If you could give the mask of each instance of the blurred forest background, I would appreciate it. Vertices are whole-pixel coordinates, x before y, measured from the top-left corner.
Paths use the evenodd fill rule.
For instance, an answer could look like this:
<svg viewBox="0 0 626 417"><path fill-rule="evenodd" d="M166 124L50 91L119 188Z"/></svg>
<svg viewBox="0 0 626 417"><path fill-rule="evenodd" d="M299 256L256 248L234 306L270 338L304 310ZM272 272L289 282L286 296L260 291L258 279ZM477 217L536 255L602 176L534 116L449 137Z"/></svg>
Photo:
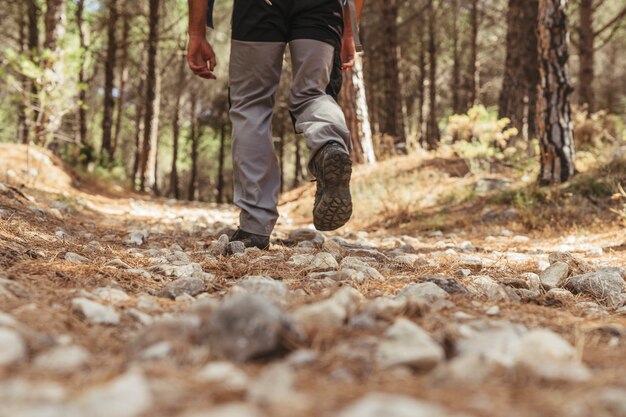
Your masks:
<svg viewBox="0 0 626 417"><path fill-rule="evenodd" d="M365 52L352 72L345 74L341 103L353 134L354 160L358 163L375 163L397 155L419 151L440 152L443 148L466 161L471 171L493 171L505 166L523 176L548 183L566 181L573 173L574 158L579 167L612 144L625 142L626 100L626 0L368 0L361 23ZM143 0L129 3L120 0L3 0L0 63L0 141L47 147L83 174L124 184L136 190L179 199L226 203L231 199L230 125L228 119L227 78L231 0L217 1L216 27L208 36L218 55L218 81L210 82L195 78L187 68L185 55L187 12L186 0ZM286 107L290 70L286 59L274 120L275 146L283 171L283 192L307 180L305 141L294 134Z"/></svg>

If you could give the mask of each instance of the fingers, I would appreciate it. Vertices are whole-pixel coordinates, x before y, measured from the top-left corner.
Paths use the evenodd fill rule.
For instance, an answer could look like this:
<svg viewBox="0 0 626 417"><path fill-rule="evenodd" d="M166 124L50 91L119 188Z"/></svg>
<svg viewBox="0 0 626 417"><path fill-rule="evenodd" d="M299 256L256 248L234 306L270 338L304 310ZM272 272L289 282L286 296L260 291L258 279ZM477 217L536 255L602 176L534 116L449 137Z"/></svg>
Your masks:
<svg viewBox="0 0 626 417"><path fill-rule="evenodd" d="M189 67L195 75L205 79L216 79L216 77L213 73L213 69L216 65L212 65L212 68L209 67L205 61L200 60L199 62L193 58L189 58L188 63Z"/></svg>
<svg viewBox="0 0 626 417"><path fill-rule="evenodd" d="M353 68L354 66L354 58L348 60L342 64L342 69L343 71L347 71Z"/></svg>

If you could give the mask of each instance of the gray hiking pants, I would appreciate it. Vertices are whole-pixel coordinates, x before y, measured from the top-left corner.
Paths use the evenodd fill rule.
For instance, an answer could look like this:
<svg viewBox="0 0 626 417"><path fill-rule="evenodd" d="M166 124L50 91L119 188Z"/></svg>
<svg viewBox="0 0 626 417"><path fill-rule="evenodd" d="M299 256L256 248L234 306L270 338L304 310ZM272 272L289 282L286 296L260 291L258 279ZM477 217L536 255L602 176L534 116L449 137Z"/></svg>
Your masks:
<svg viewBox="0 0 626 417"><path fill-rule="evenodd" d="M276 91L279 84L286 44L289 44L293 69L293 80L288 102L289 110L295 121L295 132L304 134L310 152L309 169L315 176L315 168L311 161L318 151L331 141L343 144L347 154L350 138L343 113L335 100L327 91L336 62L336 45L316 38L314 28L307 27L301 32L290 30L284 34L275 34L279 41L249 41L250 35L242 34L241 24L237 19L245 19L245 13L240 10L238 15L236 2L233 23L233 37L230 62L230 116L233 128L234 204L241 208L240 228L247 232L270 236L278 218L277 208L280 186L279 164L274 149L272 137L272 117ZM306 5L306 0L274 0L273 5L283 5L291 1ZM258 3L265 5L265 1L259 0L253 7L260 7ZM245 4L258 0L237 0ZM314 3L329 0L309 0ZM253 28L258 29L258 25L250 24ZM281 12L271 9L272 14Z"/></svg>

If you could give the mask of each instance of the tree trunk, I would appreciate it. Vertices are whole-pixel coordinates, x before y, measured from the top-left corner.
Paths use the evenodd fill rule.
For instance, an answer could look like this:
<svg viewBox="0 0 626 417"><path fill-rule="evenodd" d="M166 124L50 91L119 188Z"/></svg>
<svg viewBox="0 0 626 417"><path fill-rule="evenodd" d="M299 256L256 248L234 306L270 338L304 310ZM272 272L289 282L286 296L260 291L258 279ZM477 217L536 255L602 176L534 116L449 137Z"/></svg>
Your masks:
<svg viewBox="0 0 626 417"><path fill-rule="evenodd" d="M579 48L579 104L586 107L589 113L593 113L595 104L593 87L595 76L595 35L593 26L594 16L594 0L581 0L580 5Z"/></svg>
<svg viewBox="0 0 626 417"><path fill-rule="evenodd" d="M384 74L383 73L385 99L384 106L385 116L382 123L381 129L381 133L391 135L394 139L394 143L396 150L400 150L406 153L406 139L401 94L400 71L399 64L400 60L399 56L400 52L398 41L397 28L398 4L397 0L382 0L382 19L384 26L384 34L380 34L385 41L385 45L382 49L383 56Z"/></svg>
<svg viewBox="0 0 626 417"><path fill-rule="evenodd" d="M151 190L157 194L158 188L156 172L157 160L157 150L158 129L160 105L160 95L159 91L160 85L158 70L159 17L160 0L150 0L148 50L147 58L146 95L144 122L144 134L140 167L140 187L141 191Z"/></svg>
<svg viewBox="0 0 626 417"><path fill-rule="evenodd" d="M173 149L172 162L170 176L170 195L176 199L180 199L179 180L177 166L179 150L180 122L180 117L183 87L185 83L185 77L187 65L186 60L187 57L185 53L181 53L181 61L179 69L177 90L176 91L176 97L172 127L173 139Z"/></svg>
<svg viewBox="0 0 626 417"><path fill-rule="evenodd" d="M17 104L18 108L18 112L16 131L16 137L19 142L26 144L29 142L29 129L27 117L27 107L29 102L28 97L28 92L30 89L30 83L27 77L20 75L21 96L18 100ZM20 2L18 12L19 14L17 23L19 27L19 48L20 54L25 55L28 48L27 27L25 20L27 13L25 9L28 5L24 2Z"/></svg>
<svg viewBox="0 0 626 417"><path fill-rule="evenodd" d="M284 193L285 189L285 174L284 170L285 144L286 129L285 128L285 121L281 119L280 127L278 130L278 140L279 138L277 149L279 165L280 175L279 173L280 179L280 194Z"/></svg>
<svg viewBox="0 0 626 417"><path fill-rule="evenodd" d="M536 95L539 76L538 65L537 23L538 15L538 0L509 0L507 39L506 37L507 51L503 81L499 102L499 118L510 118L512 127L516 128L523 137L527 139L536 136L535 121Z"/></svg>
<svg viewBox="0 0 626 417"><path fill-rule="evenodd" d="M341 102L347 125L351 134L352 158L355 163L376 163L376 159L373 148L372 131L369 119L369 113L367 104L366 93L363 76L363 68L361 56L357 55L355 58L355 64L353 68L344 73L344 84L341 94Z"/></svg>
<svg viewBox="0 0 626 417"><path fill-rule="evenodd" d="M137 89L138 92L135 105L135 125L134 144L135 142L133 165L131 176L131 182L133 190L136 189L137 175L138 175L141 163L142 147L141 139L143 135L144 129L143 121L144 119L144 107L145 102L142 94L144 91L144 86L145 84L142 78Z"/></svg>
<svg viewBox="0 0 626 417"><path fill-rule="evenodd" d="M422 15L421 15L418 22L419 38L420 47L418 64L419 70L417 91L418 90L418 124L417 128L418 132L418 139L420 144L423 148L427 148L427 138L425 128L425 115L424 108L426 100L426 93L425 89L426 79L426 54L427 46L425 33L426 33L424 26L425 21Z"/></svg>
<svg viewBox="0 0 626 417"><path fill-rule="evenodd" d="M478 94L479 75L478 68L478 42L479 20L479 0L471 0L471 4L470 23L471 27L470 50L470 56L468 73L469 79L469 101L468 105L470 108L477 104Z"/></svg>
<svg viewBox="0 0 626 417"><path fill-rule="evenodd" d="M568 49L568 23L566 11L567 0L539 0L539 51L540 89L538 93L537 122L541 148L541 170L539 178L539 182L544 185L568 181L575 174L574 157L573 124L571 119L570 96L573 90L569 82L568 67L569 54Z"/></svg>
<svg viewBox="0 0 626 417"><path fill-rule="evenodd" d="M102 130L101 161L109 165L113 160L112 128L113 126L113 113L115 105L113 94L117 52L116 32L118 16L118 0L109 0L109 11L107 23L107 50L104 64L105 68L104 100L103 107Z"/></svg>
<svg viewBox="0 0 626 417"><path fill-rule="evenodd" d="M453 114L458 114L462 113L462 109L461 105L460 96L461 59L459 45L459 26L458 22L459 6L459 0L453 0L452 9L452 17L453 21L452 28L452 45L453 59L451 83L452 107Z"/></svg>
<svg viewBox="0 0 626 417"><path fill-rule="evenodd" d="M224 169L225 161L226 123L222 123L220 131L220 141L219 154L218 167L217 190L217 203L221 204L224 203L224 194L225 182Z"/></svg>
<svg viewBox="0 0 626 417"><path fill-rule="evenodd" d="M84 26L84 4L85 0L78 0L76 14L76 20L79 38L79 45L81 49L79 60L80 61L78 79L79 84L78 107L79 140L80 146L85 147L88 141L87 136L88 132L87 121L87 107L86 103L87 99L86 75L87 59L87 32Z"/></svg>
<svg viewBox="0 0 626 417"><path fill-rule="evenodd" d="M437 64L437 53L436 20L437 18L434 4L434 0L430 0L428 4L429 20L428 26L429 34L429 45L428 49L429 55L429 111L427 127L427 141L430 149L437 149L440 139L440 132L438 124L437 111L437 90L436 86Z"/></svg>
<svg viewBox="0 0 626 417"><path fill-rule="evenodd" d="M119 74L119 88L116 120L115 123L115 132L113 137L112 150L112 158L114 158L117 149L119 145L121 135L123 118L126 102L126 89L128 74L129 43L130 23L130 17L127 12L124 12L122 17L123 21L122 42L122 54L120 62Z"/></svg>
<svg viewBox="0 0 626 417"><path fill-rule="evenodd" d="M191 127L190 131L191 151L191 170L188 191L188 201L195 201L197 189L198 155L198 148L199 142L197 109L197 98L194 92L191 96Z"/></svg>
<svg viewBox="0 0 626 417"><path fill-rule="evenodd" d="M39 34L39 25L38 16L39 10L36 0L27 0L28 39L29 58L34 64L38 64ZM35 82L30 81L30 94L29 105L32 109L31 120L27 122L28 132L24 139L24 143L30 143L31 139L31 127L37 125L39 118L39 104L37 103L38 91L38 87Z"/></svg>

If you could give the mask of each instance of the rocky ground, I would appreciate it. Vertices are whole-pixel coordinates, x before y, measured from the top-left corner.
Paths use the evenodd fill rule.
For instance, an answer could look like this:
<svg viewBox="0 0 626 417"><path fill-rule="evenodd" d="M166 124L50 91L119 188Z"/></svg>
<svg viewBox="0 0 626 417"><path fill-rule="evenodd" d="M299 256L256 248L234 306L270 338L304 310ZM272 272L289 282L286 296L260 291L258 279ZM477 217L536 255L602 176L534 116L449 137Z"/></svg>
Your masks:
<svg viewBox="0 0 626 417"><path fill-rule="evenodd" d="M235 221L234 211L221 207L101 197L62 198L22 190L0 185L0 416L41 417L115 416L254 417L585 416L626 416L626 313L624 236L618 232L540 240L496 228L489 236L474 236L465 231L419 235L387 236L384 232L345 232L327 235L286 223L279 226L270 251L245 250L222 235Z"/></svg>

